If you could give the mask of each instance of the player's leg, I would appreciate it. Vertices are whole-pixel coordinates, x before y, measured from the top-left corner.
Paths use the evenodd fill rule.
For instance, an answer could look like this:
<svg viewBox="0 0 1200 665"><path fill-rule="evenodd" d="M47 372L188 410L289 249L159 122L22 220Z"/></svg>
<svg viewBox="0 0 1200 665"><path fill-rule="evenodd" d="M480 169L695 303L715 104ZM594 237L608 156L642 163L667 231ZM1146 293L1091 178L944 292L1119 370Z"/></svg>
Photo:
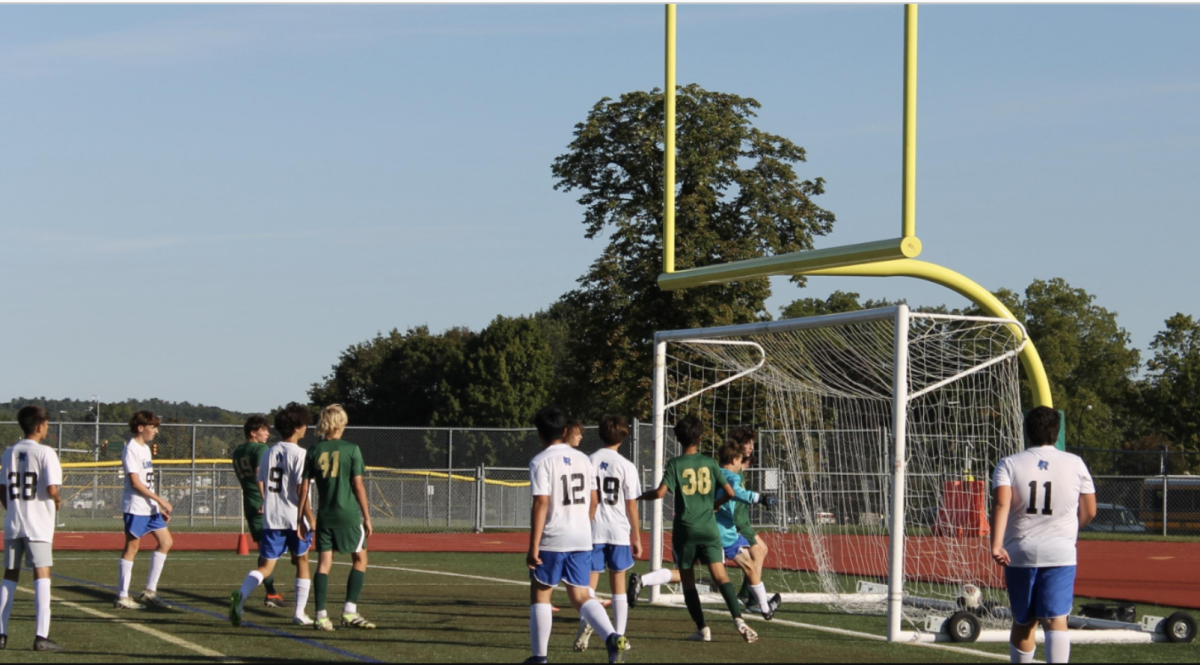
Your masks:
<svg viewBox="0 0 1200 665"><path fill-rule="evenodd" d="M318 569L312 580L312 588L315 599L315 606L316 616L314 624L315 629L323 631L333 631L334 627L328 616L326 605L328 595L329 577L333 563L333 543L331 533L326 529L319 529L316 538L315 547L318 553Z"/></svg>
<svg viewBox="0 0 1200 665"><path fill-rule="evenodd" d="M590 555L591 570L589 585L589 597L595 598L595 592L598 587L601 574L604 570L604 544L595 544ZM586 651L589 645L593 630L586 620L581 615L574 644L574 650L580 652Z"/></svg>
<svg viewBox="0 0 1200 665"><path fill-rule="evenodd" d="M49 542L30 543L30 562L34 568L35 618L35 638L33 647L35 651L61 651L62 647L49 638L51 618L51 597L52 546Z"/></svg>
<svg viewBox="0 0 1200 665"><path fill-rule="evenodd" d="M684 568L677 549L676 554L676 563L680 565L679 572L686 608L697 628L697 632L686 639L692 641L711 642L711 631L706 622L695 579L695 571L691 564Z"/></svg>
<svg viewBox="0 0 1200 665"><path fill-rule="evenodd" d="M768 597L759 567L753 557L754 553L754 547L740 547L733 559L742 571L755 601L753 605L757 607L764 619L771 620L780 602L780 596ZM747 609L749 612L751 607L748 603Z"/></svg>
<svg viewBox="0 0 1200 665"><path fill-rule="evenodd" d="M117 597L113 607L120 609L144 609L144 605L139 604L129 597L129 590L135 558L140 548L140 539L146 532L150 517L127 514L124 516L125 526L125 542L119 562Z"/></svg>
<svg viewBox="0 0 1200 665"><path fill-rule="evenodd" d="M246 518L247 527L251 538L259 549L260 553L258 564L261 569L266 561L261 556L261 548L263 528L263 516L257 513L251 514L248 510ZM270 608L284 607L284 597L278 593L274 585L274 577L273 572L263 580L262 584L266 592L266 598L263 605Z"/></svg>
<svg viewBox="0 0 1200 665"><path fill-rule="evenodd" d="M538 578L538 574L546 575L553 572L547 564L547 553L541 553L543 563L538 570L531 571L530 596L530 624L531 656L525 663L542 663L546 661L553 620L553 612L551 602L554 586L542 583ZM555 580L555 587L559 581Z"/></svg>
<svg viewBox="0 0 1200 665"><path fill-rule="evenodd" d="M635 566L631 546L611 545L606 548L605 564L609 572L609 582L612 595L612 604L614 628L618 634L624 635L627 627L628 613L626 573Z"/></svg>
<svg viewBox="0 0 1200 665"><path fill-rule="evenodd" d="M308 556L308 540L300 540L297 535L296 540L297 547L293 551L292 561L296 569L296 575L294 584L295 604L293 619L294 624L304 626L311 626L315 622L306 615L306 607L312 584L312 578Z"/></svg>
<svg viewBox="0 0 1200 665"><path fill-rule="evenodd" d="M563 574L562 580L566 586L571 603L606 646L610 662L622 662L627 645L625 638L615 630L604 607L594 598L589 595L590 589L589 584L591 575L592 551L566 553L564 557Z"/></svg>
<svg viewBox="0 0 1200 665"><path fill-rule="evenodd" d="M1035 604L1035 613L1045 632L1045 655L1048 663L1069 663L1071 644L1067 624L1067 618L1073 607L1075 574L1076 570L1073 565L1037 569L1037 579L1034 590Z"/></svg>
<svg viewBox="0 0 1200 665"><path fill-rule="evenodd" d="M1032 663L1036 646L1035 634L1036 624L1034 613L1034 591L1037 569L1029 568L1015 568L1009 565L1005 570L1005 578L1010 607L1013 617L1013 623L1010 633L1010 663Z"/></svg>
<svg viewBox="0 0 1200 665"><path fill-rule="evenodd" d="M25 539L4 539L4 564L5 570L2 583L0 583L0 648L5 648L7 640L7 630L16 591L20 576L21 558L24 553L24 545Z"/></svg>
<svg viewBox="0 0 1200 665"><path fill-rule="evenodd" d="M740 605L737 599L737 591L730 581L724 565L724 553L719 547L703 548L700 554L701 560L707 563L710 573L722 596L731 614L739 634L749 643L757 641L758 635L742 618Z"/></svg>
<svg viewBox="0 0 1200 665"><path fill-rule="evenodd" d="M286 533L278 530L265 530L259 543L259 566L248 573L239 589L231 594L229 612L229 617L232 625L237 626L241 625L246 600L263 581L266 577L271 576L278 560L286 550Z"/></svg>
<svg viewBox="0 0 1200 665"><path fill-rule="evenodd" d="M357 607L365 582L365 576L368 565L368 557L365 528L361 526L341 530L338 536L337 550L351 553L352 565L347 580L346 596L341 620L342 626L364 629L375 629L376 625L363 617Z"/></svg>
<svg viewBox="0 0 1200 665"><path fill-rule="evenodd" d="M145 590L138 598L138 602L163 608L167 605L161 600L157 592L157 587L163 571L168 554L173 545L173 538L161 515L156 515L151 517L150 528L150 533L156 540L157 545L150 558L150 563Z"/></svg>

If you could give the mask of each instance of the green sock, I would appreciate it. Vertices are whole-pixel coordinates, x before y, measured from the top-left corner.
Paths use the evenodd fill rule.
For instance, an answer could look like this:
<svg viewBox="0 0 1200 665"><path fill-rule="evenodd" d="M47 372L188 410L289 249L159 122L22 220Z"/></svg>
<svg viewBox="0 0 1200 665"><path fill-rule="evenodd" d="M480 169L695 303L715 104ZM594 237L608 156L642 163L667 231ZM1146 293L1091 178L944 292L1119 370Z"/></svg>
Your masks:
<svg viewBox="0 0 1200 665"><path fill-rule="evenodd" d="M365 580L365 572L352 569L348 578L347 587L346 602L353 603L357 603L363 588Z"/></svg>
<svg viewBox="0 0 1200 665"><path fill-rule="evenodd" d="M685 604L690 615L698 629L703 629L706 625L698 590L694 589L684 589Z"/></svg>
<svg viewBox="0 0 1200 665"><path fill-rule="evenodd" d="M741 617L740 605L737 598L737 594L733 585L730 581L720 585L720 591L734 619Z"/></svg>
<svg viewBox="0 0 1200 665"><path fill-rule="evenodd" d="M738 592L738 599L744 599L749 600L751 592L750 589L747 576L743 575L743 581L741 586Z"/></svg>
<svg viewBox="0 0 1200 665"><path fill-rule="evenodd" d="M325 610L328 591L329 580L327 574L317 573L314 577L313 584L315 595L316 610L319 612Z"/></svg>
<svg viewBox="0 0 1200 665"><path fill-rule="evenodd" d="M268 595L277 595L276 590L274 584L274 577L273 573L267 577L263 580L263 584Z"/></svg>

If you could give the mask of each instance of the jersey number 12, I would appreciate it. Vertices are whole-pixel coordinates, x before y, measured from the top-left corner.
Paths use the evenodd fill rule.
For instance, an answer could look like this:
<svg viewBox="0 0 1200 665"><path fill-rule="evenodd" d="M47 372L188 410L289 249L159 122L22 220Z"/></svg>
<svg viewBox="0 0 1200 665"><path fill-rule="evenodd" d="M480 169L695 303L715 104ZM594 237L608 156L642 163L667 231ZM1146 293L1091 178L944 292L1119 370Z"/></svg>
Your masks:
<svg viewBox="0 0 1200 665"><path fill-rule="evenodd" d="M580 473L570 474L570 485L568 482L568 476L564 475L560 477L563 487L563 491L564 497L562 505L566 506L582 504L585 502L584 496L585 478L584 474Z"/></svg>
<svg viewBox="0 0 1200 665"><path fill-rule="evenodd" d="M1037 501L1037 481L1033 481L1029 482L1030 494L1028 505L1026 512L1028 514L1034 515L1038 514ZM1045 494L1044 502L1044 506L1041 511L1041 515L1053 515L1053 511L1051 506L1052 496L1052 482L1044 482L1043 486Z"/></svg>

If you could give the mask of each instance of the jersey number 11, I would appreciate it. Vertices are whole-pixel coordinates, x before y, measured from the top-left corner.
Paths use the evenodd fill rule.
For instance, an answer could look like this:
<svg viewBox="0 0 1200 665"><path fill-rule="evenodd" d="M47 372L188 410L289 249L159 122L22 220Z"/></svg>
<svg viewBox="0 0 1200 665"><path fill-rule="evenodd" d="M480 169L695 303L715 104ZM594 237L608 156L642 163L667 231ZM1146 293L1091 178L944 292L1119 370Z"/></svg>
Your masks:
<svg viewBox="0 0 1200 665"><path fill-rule="evenodd" d="M1044 482L1043 486L1045 494L1044 502L1044 506L1041 511L1041 515L1053 515L1053 511L1051 507L1052 493L1052 482ZM1037 503L1037 481L1032 481L1029 483L1030 491L1029 503L1026 513L1033 515L1038 514Z"/></svg>

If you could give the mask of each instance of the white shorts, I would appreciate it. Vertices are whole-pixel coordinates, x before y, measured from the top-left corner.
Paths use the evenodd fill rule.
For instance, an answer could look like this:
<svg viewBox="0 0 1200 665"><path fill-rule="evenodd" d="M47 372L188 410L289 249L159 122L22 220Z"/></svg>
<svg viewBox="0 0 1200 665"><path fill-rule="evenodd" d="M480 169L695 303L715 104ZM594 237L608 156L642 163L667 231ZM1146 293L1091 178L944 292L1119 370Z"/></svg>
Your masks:
<svg viewBox="0 0 1200 665"><path fill-rule="evenodd" d="M4 539L4 569L9 570L15 570L21 567L22 557L26 561L26 565L33 568L51 567L53 565L52 546L50 542L31 541L26 538L19 538L15 539Z"/></svg>

